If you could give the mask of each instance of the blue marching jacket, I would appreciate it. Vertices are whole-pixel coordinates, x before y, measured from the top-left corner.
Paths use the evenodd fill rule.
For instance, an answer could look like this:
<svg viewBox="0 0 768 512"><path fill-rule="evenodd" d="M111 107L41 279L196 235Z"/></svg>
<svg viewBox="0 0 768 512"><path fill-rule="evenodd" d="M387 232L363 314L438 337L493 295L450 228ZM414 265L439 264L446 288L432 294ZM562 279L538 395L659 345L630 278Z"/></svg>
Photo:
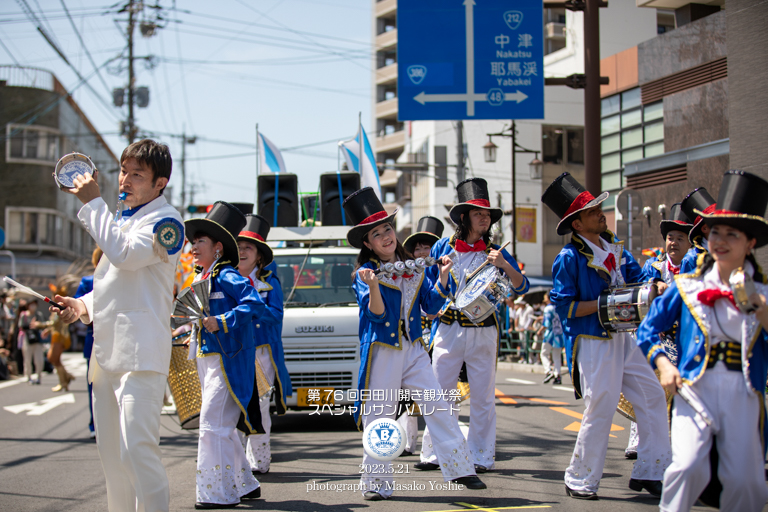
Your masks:
<svg viewBox="0 0 768 512"><path fill-rule="evenodd" d="M397 286L380 281L379 287L385 309L384 314L376 315L369 310L370 288L356 273L353 285L359 307L359 335L361 346L360 366L358 378L358 392L368 389L372 351L374 344L382 345L394 350L401 350L401 345L404 341L400 326L402 302L402 293ZM419 279L418 294L411 303L407 318L403 318L409 336L413 343L419 342L426 347L422 334L420 309L429 314L437 314L447 297L447 291L439 281L435 282L423 272L415 275L412 279ZM359 429L361 426L360 411L363 403L359 395L355 405L354 417ZM380 267L380 261L372 260L360 267L376 270Z"/></svg>
<svg viewBox="0 0 768 512"><path fill-rule="evenodd" d="M283 295L281 284L274 271L268 266L263 276L259 279L266 287L260 288L257 292L266 305L263 315L253 320L256 349L266 345L270 352L270 356L277 380L276 384L278 388L275 394L275 403L278 414L285 414L287 397L292 395L292 386L290 376L286 367L282 339L283 315Z"/></svg>
<svg viewBox="0 0 768 512"><path fill-rule="evenodd" d="M681 274L675 277L675 282L659 297L652 302L650 310L640 325L636 333L637 344L646 356L651 366L655 368L655 359L658 355L666 353L657 333L670 329L675 322L679 321L676 340L678 355L678 369L684 382L691 384L697 381L706 371L709 355L710 336L709 321L714 317L713 308L702 304L697 297L698 293L704 289L703 276L699 268L694 274ZM759 417L764 450L768 424L766 421L764 396L768 371L768 334L752 313L749 317L748 324L742 331L741 347L742 353L742 372L748 390L760 394L761 413ZM759 293L768 294L768 285L759 282L756 275L755 285Z"/></svg>
<svg viewBox="0 0 768 512"><path fill-rule="evenodd" d="M432 246L430 256L437 259L455 252L456 235L455 234L450 237L442 238ZM452 268L450 272L451 279L448 280L448 289L451 302L455 299L455 295L458 288L458 277ZM520 272L519 266L513 256L503 249L501 252L504 258L516 271ZM519 288L513 288L514 292L519 295L525 294L529 288L529 281L523 274L523 282ZM426 272L430 279L437 280L439 273L439 267L436 265L427 269ZM433 340L441 321L437 318L432 321L432 334L431 338ZM496 324L497 334L497 349L498 351L499 335L500 331L498 317L498 311L493 316ZM493 249L499 250L500 246L493 244L489 244L485 251L486 255Z"/></svg>
<svg viewBox="0 0 768 512"><path fill-rule="evenodd" d="M602 327L597 313L580 317L575 316L580 301L592 301L597 300L601 292L610 287L611 279L606 270L593 264L594 255L590 247L578 234L574 234L570 242L560 252L554 261L552 271L554 288L550 291L550 299L555 306L563 326L566 345L566 359L577 397L581 396L578 368L574 361L580 339L610 340L613 336ZM619 266L625 282L629 284L644 282L642 269L629 252L624 248ZM607 230L600 236L609 243L623 245L611 231Z"/></svg>
<svg viewBox="0 0 768 512"><path fill-rule="evenodd" d="M210 315L216 317L219 327L219 331L212 333L203 328L199 329L198 348L197 357L219 356L229 392L241 411L241 420L238 424L238 428L247 434L264 432L262 427L258 403L252 404L251 399L254 391L255 375L255 366L254 319L263 316L265 309L265 304L247 279L241 276L227 261L217 263L211 272L209 301Z"/></svg>
<svg viewBox="0 0 768 512"><path fill-rule="evenodd" d="M696 270L698 262L699 255L708 252L698 245L694 245L686 254L681 262L680 273L681 274L693 273Z"/></svg>
<svg viewBox="0 0 768 512"><path fill-rule="evenodd" d="M92 275L82 277L81 281L73 298L79 298L93 290L93 282L94 276ZM90 359L94 341L93 324L91 323L87 325L86 337L85 337L83 350L84 358Z"/></svg>
<svg viewBox="0 0 768 512"><path fill-rule="evenodd" d="M655 256L648 259L643 265L642 270L644 281L653 280L663 280L661 269L663 265L667 263L667 255L663 254L660 258Z"/></svg>

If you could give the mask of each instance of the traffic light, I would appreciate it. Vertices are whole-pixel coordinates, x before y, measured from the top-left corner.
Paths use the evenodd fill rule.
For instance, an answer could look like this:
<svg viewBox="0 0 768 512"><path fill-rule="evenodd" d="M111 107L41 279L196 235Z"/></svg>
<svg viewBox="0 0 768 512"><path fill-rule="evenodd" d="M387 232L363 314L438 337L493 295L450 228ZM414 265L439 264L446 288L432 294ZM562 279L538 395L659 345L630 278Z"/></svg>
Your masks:
<svg viewBox="0 0 768 512"><path fill-rule="evenodd" d="M330 173L325 173L320 176L321 220L323 226L338 225L342 225L342 204L344 199L360 189L360 174L356 172L334 172ZM346 215L346 225L351 226L354 222Z"/></svg>
<svg viewBox="0 0 768 512"><path fill-rule="evenodd" d="M206 213L210 211L213 205L188 205L187 210L190 214L199 213Z"/></svg>
<svg viewBox="0 0 768 512"><path fill-rule="evenodd" d="M257 181L258 189L258 214L267 219L271 227L295 227L299 225L299 203L297 178L296 174L280 173L260 174ZM277 216L275 213L276 203L277 201Z"/></svg>

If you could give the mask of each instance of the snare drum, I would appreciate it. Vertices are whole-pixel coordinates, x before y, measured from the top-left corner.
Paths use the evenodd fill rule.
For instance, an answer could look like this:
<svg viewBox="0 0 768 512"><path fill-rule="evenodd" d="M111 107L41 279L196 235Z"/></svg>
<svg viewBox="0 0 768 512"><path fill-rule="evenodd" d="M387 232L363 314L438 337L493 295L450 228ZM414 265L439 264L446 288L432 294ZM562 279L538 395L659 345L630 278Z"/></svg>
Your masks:
<svg viewBox="0 0 768 512"><path fill-rule="evenodd" d="M69 189L74 188L74 181L78 176L82 176L88 173L93 176L96 170L95 166L88 156L75 152L63 156L56 164L53 176L60 189Z"/></svg>
<svg viewBox="0 0 768 512"><path fill-rule="evenodd" d="M197 371L196 359L188 360L188 347L181 344L189 335L175 339L172 349L168 381L176 408L180 424L183 429L194 429L199 428L199 419L202 403L201 387Z"/></svg>
<svg viewBox="0 0 768 512"><path fill-rule="evenodd" d="M657 296L657 290L653 283L648 283L636 286L620 287L605 289L598 298L598 313L600 322L604 329L611 332L625 332L635 330L649 311L651 303Z"/></svg>
<svg viewBox="0 0 768 512"><path fill-rule="evenodd" d="M456 307L473 323L480 323L494 313L499 305L512 289L510 281L493 266L487 266L476 275L457 296L455 302Z"/></svg>

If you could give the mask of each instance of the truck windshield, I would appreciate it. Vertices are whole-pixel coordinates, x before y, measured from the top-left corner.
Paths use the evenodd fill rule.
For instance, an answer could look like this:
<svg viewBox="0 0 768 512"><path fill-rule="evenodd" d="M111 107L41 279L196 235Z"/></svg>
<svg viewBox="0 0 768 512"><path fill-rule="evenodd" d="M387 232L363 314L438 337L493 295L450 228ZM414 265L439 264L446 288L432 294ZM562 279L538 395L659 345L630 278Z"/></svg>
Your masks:
<svg viewBox="0 0 768 512"><path fill-rule="evenodd" d="M287 307L305 305L320 306L331 303L335 305L356 304L356 300L352 286L352 273L354 269L356 254L317 254L313 253L308 257L300 276L299 272L306 255L275 255L274 260L277 267L277 276L280 280L286 302L295 283L296 289L290 301L285 303Z"/></svg>

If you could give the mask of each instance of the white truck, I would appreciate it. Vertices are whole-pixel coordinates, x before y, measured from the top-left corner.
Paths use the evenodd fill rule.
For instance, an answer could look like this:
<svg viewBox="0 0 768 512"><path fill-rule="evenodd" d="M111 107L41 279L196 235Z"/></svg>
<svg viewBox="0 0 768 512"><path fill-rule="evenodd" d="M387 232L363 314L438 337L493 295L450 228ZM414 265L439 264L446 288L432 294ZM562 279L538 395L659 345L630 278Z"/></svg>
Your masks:
<svg viewBox="0 0 768 512"><path fill-rule="evenodd" d="M318 227L272 227L269 236L270 242L284 242L289 247L273 247L274 259L284 295L284 318L282 336L286 365L292 381L293 392L286 405L291 409L306 409L327 404L333 406L354 404L349 395L349 389L356 390L360 359L360 347L358 334L359 310L352 286L352 276L359 250L339 245L339 241L345 240L349 227L339 226ZM321 390L319 399L313 390Z"/></svg>

